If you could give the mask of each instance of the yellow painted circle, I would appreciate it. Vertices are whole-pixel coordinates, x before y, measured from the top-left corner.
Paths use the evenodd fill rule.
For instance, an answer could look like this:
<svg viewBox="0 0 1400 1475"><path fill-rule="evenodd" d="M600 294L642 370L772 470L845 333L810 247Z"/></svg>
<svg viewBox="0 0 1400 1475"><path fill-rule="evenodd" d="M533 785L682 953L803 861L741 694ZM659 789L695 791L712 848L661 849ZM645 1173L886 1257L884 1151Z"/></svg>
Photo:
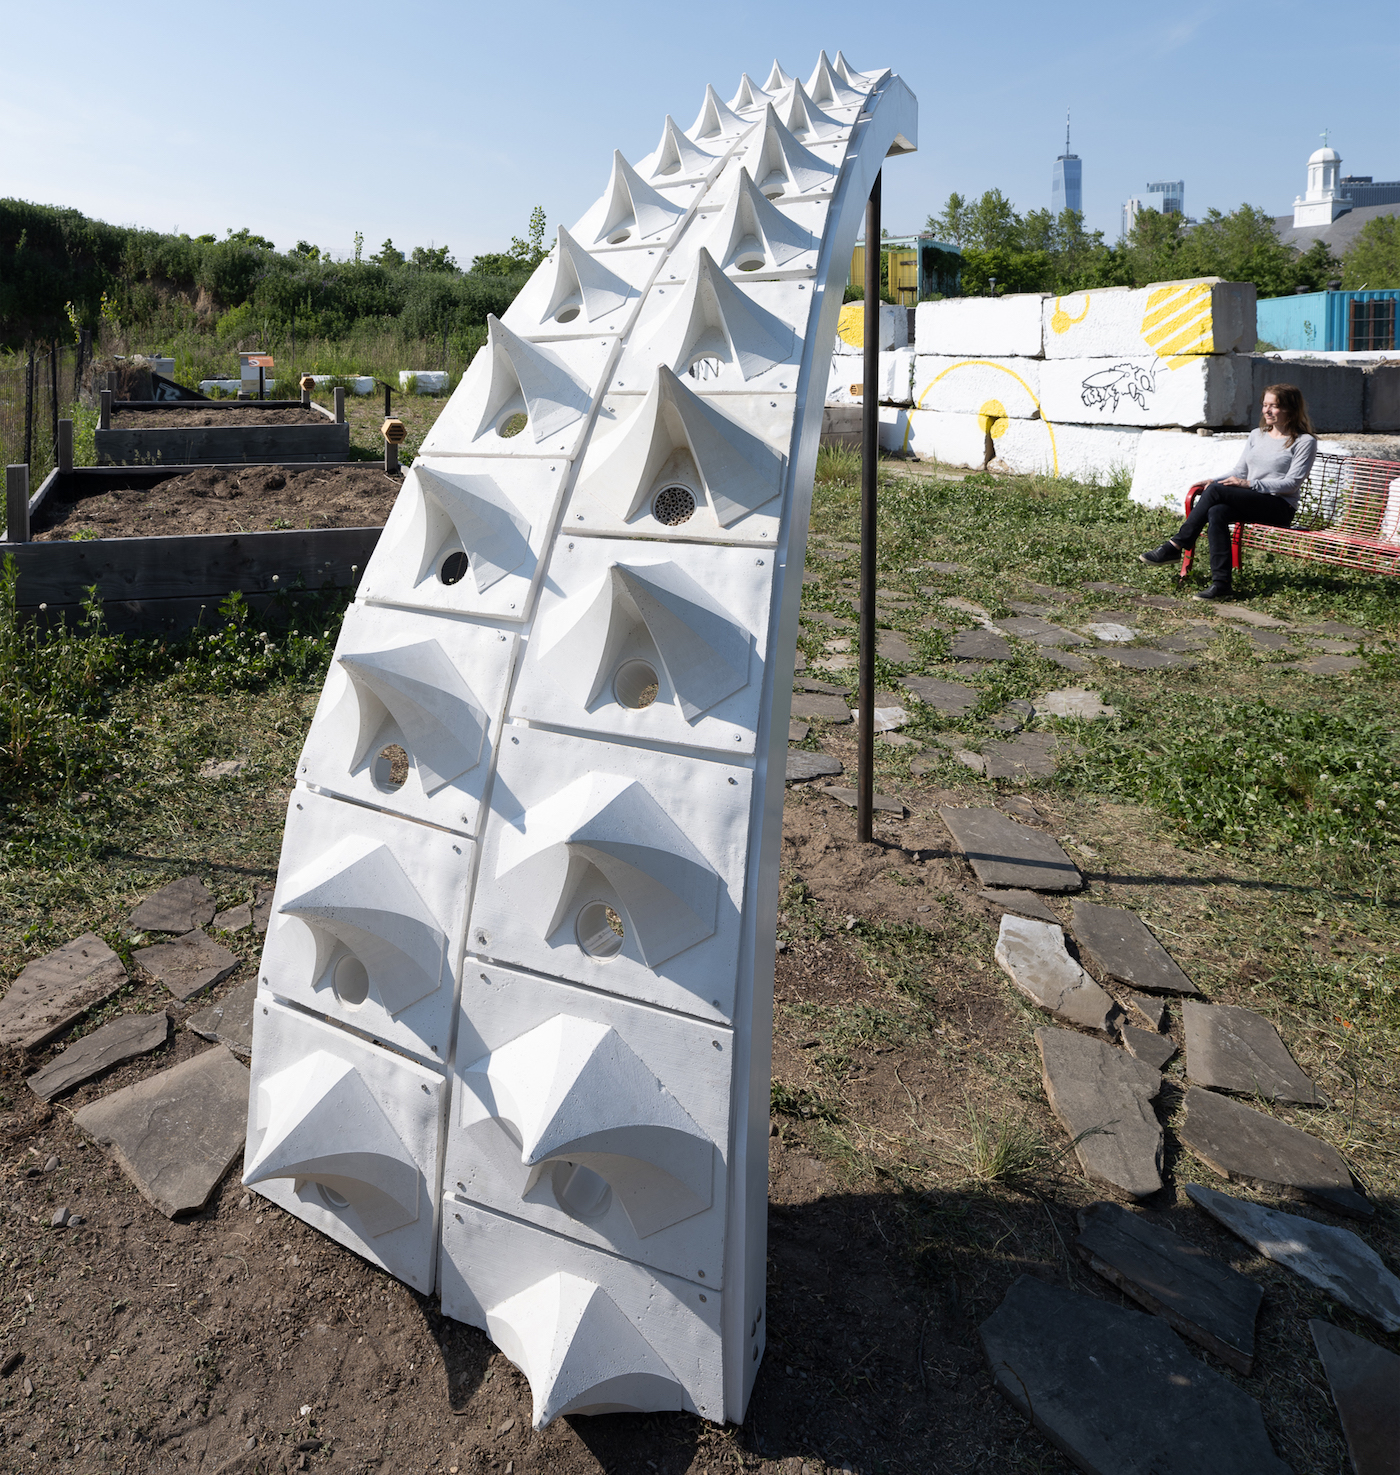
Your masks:
<svg viewBox="0 0 1400 1475"><path fill-rule="evenodd" d="M847 303L842 306L838 319L837 332L842 341L853 347L863 347L864 331L864 305L857 303Z"/></svg>
<svg viewBox="0 0 1400 1475"><path fill-rule="evenodd" d="M989 433L994 440L1001 438L1008 428L1009 420L1004 406L1000 401L993 399L984 402L979 409L979 424L984 433Z"/></svg>

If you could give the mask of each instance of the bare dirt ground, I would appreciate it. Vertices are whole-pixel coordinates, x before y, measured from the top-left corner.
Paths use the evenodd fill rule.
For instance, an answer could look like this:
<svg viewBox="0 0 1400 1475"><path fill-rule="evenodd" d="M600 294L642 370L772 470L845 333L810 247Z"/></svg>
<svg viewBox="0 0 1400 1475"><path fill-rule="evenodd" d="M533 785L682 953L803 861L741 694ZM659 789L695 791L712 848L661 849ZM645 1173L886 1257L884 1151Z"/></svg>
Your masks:
<svg viewBox="0 0 1400 1475"><path fill-rule="evenodd" d="M351 462L298 469L263 465L240 468L207 467L160 483L154 487L112 490L42 509L34 540L62 540L85 534L105 538L261 531L279 528L382 527L404 483L372 464Z"/></svg>
<svg viewBox="0 0 1400 1475"><path fill-rule="evenodd" d="M197 402L191 402L188 408L165 408L158 410L113 412L112 429L145 429L223 426L327 424L326 417L313 409L296 407L276 409L266 408L255 403L217 409L200 408Z"/></svg>

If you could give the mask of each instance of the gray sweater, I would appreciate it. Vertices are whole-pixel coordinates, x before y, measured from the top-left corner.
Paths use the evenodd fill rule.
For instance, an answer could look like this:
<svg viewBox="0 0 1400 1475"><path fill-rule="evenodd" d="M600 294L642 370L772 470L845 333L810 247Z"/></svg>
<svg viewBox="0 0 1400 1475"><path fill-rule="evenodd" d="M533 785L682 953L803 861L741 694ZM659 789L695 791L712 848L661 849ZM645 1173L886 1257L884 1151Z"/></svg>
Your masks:
<svg viewBox="0 0 1400 1475"><path fill-rule="evenodd" d="M1309 475L1317 449L1317 439L1309 434L1298 435L1291 445L1273 437L1265 430L1257 428L1251 432L1238 463L1228 475L1247 479L1252 490L1277 496L1296 509L1303 484Z"/></svg>

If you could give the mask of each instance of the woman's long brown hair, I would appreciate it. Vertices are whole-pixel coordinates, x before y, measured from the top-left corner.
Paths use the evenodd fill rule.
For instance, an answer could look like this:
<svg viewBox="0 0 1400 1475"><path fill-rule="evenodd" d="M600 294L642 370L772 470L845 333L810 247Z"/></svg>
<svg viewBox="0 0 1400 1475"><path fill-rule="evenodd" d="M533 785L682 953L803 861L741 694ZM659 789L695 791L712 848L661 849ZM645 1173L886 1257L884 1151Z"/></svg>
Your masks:
<svg viewBox="0 0 1400 1475"><path fill-rule="evenodd" d="M1301 390L1293 384L1278 383L1266 386L1262 394L1274 394L1284 423L1283 428L1287 437L1287 443L1291 445L1300 434L1314 434ZM1262 395L1260 429L1269 429L1262 416Z"/></svg>

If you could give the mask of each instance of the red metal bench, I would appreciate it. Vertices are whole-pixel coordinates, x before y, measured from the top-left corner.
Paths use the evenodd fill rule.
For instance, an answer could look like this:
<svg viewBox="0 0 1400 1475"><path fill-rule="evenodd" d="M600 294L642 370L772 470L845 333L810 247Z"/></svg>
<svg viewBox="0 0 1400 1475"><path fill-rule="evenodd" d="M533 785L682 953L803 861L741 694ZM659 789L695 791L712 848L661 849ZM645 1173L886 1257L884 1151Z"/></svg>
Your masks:
<svg viewBox="0 0 1400 1475"><path fill-rule="evenodd" d="M1392 495L1391 485L1400 481L1400 462L1358 457L1318 454L1301 495L1293 526L1286 528L1240 522L1233 525L1232 568L1240 569L1245 547L1386 575L1400 575L1400 529L1389 527L1390 539L1379 536L1393 495L1392 522L1400 522L1400 485ZM1185 495L1185 510L1188 515L1208 482L1194 484ZM1193 562L1193 549L1184 549L1179 576L1185 578Z"/></svg>

